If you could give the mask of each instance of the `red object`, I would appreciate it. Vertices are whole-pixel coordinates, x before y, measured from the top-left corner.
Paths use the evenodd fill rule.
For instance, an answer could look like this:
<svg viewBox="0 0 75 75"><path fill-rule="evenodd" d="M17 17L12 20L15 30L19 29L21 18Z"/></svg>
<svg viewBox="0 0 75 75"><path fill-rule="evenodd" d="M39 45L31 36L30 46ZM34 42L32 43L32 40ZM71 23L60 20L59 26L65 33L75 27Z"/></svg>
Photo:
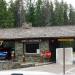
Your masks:
<svg viewBox="0 0 75 75"><path fill-rule="evenodd" d="M41 57L50 58L51 56L51 52L48 50L44 51L41 51Z"/></svg>
<svg viewBox="0 0 75 75"><path fill-rule="evenodd" d="M50 51L46 51L45 53L45 57L48 58L52 57L51 56L51 52Z"/></svg>

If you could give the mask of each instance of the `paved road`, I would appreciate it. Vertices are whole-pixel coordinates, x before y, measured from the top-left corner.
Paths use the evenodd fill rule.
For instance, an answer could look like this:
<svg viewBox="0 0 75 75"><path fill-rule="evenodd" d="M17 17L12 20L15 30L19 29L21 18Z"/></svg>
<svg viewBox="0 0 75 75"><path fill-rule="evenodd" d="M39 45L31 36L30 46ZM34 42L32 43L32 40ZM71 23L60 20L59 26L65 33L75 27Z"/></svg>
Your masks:
<svg viewBox="0 0 75 75"><path fill-rule="evenodd" d="M29 71L41 71L54 73L59 74L63 73L63 65L53 64L48 64L50 65L37 66L28 68L24 68L18 69L16 70ZM75 69L75 65L66 65L66 75L71 75L71 73L74 73L74 74L75 75ZM72 75L73 75L73 74L72 74Z"/></svg>

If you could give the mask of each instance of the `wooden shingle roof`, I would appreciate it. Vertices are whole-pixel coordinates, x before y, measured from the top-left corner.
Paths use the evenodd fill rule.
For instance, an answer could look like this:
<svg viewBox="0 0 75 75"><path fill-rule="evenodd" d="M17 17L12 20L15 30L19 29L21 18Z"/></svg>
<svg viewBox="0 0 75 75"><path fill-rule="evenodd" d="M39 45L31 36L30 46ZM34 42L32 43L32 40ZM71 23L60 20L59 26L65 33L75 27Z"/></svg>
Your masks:
<svg viewBox="0 0 75 75"><path fill-rule="evenodd" d="M45 38L50 37L75 37L75 26L55 26L51 27L32 27L29 29L22 28L18 28L4 29L0 29L0 39L17 39L24 38L22 39L27 38L40 38L47 37Z"/></svg>

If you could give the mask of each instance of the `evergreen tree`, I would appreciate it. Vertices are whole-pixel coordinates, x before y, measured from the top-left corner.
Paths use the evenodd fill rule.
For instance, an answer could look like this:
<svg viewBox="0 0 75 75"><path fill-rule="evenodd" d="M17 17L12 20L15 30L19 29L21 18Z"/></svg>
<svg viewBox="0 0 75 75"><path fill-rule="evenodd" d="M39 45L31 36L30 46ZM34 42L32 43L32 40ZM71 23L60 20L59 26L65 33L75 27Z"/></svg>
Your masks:
<svg viewBox="0 0 75 75"><path fill-rule="evenodd" d="M68 6L68 4L63 2L63 0L60 2L57 0L55 0L55 4L54 5L51 1L50 3L49 0L37 0L33 5L33 1L32 3L33 0L25 0L25 3L27 3L24 8L24 5L23 7L22 0L15 0L15 2L13 2L13 0L10 1L10 5L7 9L7 4L5 0L0 0L0 27L6 28L7 26L7 28L10 27L21 27L24 22L29 22L33 24L31 25L35 27L40 26L53 26L57 25L55 26L60 25L58 26L65 25L69 25L67 24L72 25L74 25L75 23L75 9L71 6L73 5Z"/></svg>
<svg viewBox="0 0 75 75"><path fill-rule="evenodd" d="M23 3L22 0L16 0L14 4L15 8L14 7L15 15L15 22L17 27L21 27L24 22L24 12L25 12L23 7Z"/></svg>
<svg viewBox="0 0 75 75"><path fill-rule="evenodd" d="M8 15L7 19L8 27L15 27L16 23L15 22L15 18L16 18L15 16L15 12L14 7L15 9L14 4L12 0L10 2L10 7L8 9Z"/></svg>
<svg viewBox="0 0 75 75"><path fill-rule="evenodd" d="M55 2L55 24L58 25L63 25L64 21L64 13L63 4L63 0L60 4L57 0Z"/></svg>
<svg viewBox="0 0 75 75"><path fill-rule="evenodd" d="M54 13L55 17L55 25L59 25L59 11L58 13L59 9L59 2L56 0L55 1L55 9Z"/></svg>
<svg viewBox="0 0 75 75"><path fill-rule="evenodd" d="M50 2L50 25L53 26L55 25L55 18L54 9L53 11L54 7L52 2Z"/></svg>
<svg viewBox="0 0 75 75"><path fill-rule="evenodd" d="M0 0L0 27L4 27L8 24L6 22L7 16L7 9L5 0Z"/></svg>
<svg viewBox="0 0 75 75"><path fill-rule="evenodd" d="M26 14L26 21L32 23L32 26L34 26L34 19L35 9L33 3L32 4L31 0L30 1L28 6L28 10Z"/></svg>
<svg viewBox="0 0 75 75"><path fill-rule="evenodd" d="M48 1L46 0L44 0L42 4L41 11L41 25L44 26L48 26L49 24L50 12L49 13L50 9L49 11L50 6Z"/></svg>
<svg viewBox="0 0 75 75"><path fill-rule="evenodd" d="M73 5L70 5L70 9L69 18L69 23L70 25L74 25L75 23L75 11L73 7L71 6Z"/></svg>
<svg viewBox="0 0 75 75"><path fill-rule="evenodd" d="M51 19L50 11L51 13L50 8L50 4L48 0L46 0L43 2L43 6L42 11L43 9L42 13L43 17L42 16L43 22L42 24L44 24L44 26L49 26L50 24L50 17Z"/></svg>
<svg viewBox="0 0 75 75"><path fill-rule="evenodd" d="M68 4L64 3L64 25L68 25L69 23L68 12L68 8L69 10Z"/></svg>
<svg viewBox="0 0 75 75"><path fill-rule="evenodd" d="M41 10L42 2L41 0L37 0L35 10L35 16L34 20L35 18L34 22L34 26L42 26L42 20L41 22L42 18L42 16L41 18L42 14Z"/></svg>

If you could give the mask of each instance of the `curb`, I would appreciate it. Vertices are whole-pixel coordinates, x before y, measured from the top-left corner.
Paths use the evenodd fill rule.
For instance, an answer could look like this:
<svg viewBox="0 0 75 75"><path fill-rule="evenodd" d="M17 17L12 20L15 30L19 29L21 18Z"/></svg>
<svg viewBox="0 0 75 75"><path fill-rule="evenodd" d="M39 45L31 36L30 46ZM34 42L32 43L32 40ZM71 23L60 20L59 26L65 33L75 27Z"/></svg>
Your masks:
<svg viewBox="0 0 75 75"><path fill-rule="evenodd" d="M20 68L26 68L31 67L35 67L35 64L30 63L28 64L21 64Z"/></svg>
<svg viewBox="0 0 75 75"><path fill-rule="evenodd" d="M36 66L40 66L52 64L52 62L47 62L49 63L38 63L34 65Z"/></svg>

